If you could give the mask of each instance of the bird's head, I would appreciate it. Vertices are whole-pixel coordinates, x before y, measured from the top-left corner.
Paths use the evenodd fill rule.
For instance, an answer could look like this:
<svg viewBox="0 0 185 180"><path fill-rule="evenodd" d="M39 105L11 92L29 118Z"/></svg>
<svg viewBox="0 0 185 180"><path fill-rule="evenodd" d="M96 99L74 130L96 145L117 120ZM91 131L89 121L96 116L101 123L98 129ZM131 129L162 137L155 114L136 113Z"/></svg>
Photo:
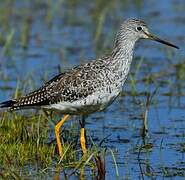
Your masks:
<svg viewBox="0 0 185 180"><path fill-rule="evenodd" d="M144 39L150 39L161 43L178 49L179 48L175 45L171 43L161 39L154 35L150 33L146 24L144 21L136 19L128 19L122 23L120 31L118 33L118 38L122 39L123 40L129 40L133 42L135 42L139 39L143 38Z"/></svg>

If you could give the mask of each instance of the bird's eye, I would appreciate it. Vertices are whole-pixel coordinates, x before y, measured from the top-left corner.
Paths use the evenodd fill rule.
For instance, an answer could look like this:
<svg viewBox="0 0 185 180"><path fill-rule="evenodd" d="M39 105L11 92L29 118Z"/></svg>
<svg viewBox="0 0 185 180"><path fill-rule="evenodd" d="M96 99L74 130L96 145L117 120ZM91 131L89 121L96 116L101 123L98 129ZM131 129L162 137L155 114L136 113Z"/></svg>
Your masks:
<svg viewBox="0 0 185 180"><path fill-rule="evenodd" d="M139 25L136 29L138 30L136 31L141 31L142 29L141 25L140 27Z"/></svg>

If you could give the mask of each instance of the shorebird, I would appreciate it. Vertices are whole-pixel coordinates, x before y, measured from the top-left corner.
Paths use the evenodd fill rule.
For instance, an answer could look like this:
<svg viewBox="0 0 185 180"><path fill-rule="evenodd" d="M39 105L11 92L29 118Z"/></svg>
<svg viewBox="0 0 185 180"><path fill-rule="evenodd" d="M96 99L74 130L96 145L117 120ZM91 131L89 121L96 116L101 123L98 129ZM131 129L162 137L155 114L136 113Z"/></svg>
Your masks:
<svg viewBox="0 0 185 180"><path fill-rule="evenodd" d="M137 19L128 19L122 23L116 37L112 52L107 56L102 57L85 64L77 66L72 69L58 75L46 83L40 88L24 96L18 98L3 102L0 104L0 108L5 108L10 111L28 108L38 108L48 110L56 110L61 112L65 115L55 127L55 133L59 155L62 156L62 148L59 131L61 127L70 115L80 115L84 116L94 112L103 110L112 103L122 90L122 87L127 77L133 57L134 44L140 39L150 39L178 49L178 47L169 42L162 40L149 32L147 25L144 21ZM82 123L80 139L83 154L86 154L85 130L84 123Z"/></svg>

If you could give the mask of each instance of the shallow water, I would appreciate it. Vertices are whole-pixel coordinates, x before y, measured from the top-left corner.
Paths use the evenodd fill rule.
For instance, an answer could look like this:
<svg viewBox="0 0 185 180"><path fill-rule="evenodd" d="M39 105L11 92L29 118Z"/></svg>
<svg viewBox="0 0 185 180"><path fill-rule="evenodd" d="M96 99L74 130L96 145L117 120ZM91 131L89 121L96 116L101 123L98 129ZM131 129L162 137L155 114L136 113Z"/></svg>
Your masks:
<svg viewBox="0 0 185 180"><path fill-rule="evenodd" d="M13 96L18 80L26 83L21 87L25 93L40 86L40 84L62 71L100 56L101 54L109 52L112 46L114 36L121 21L129 17L138 17L146 21L152 32L162 37L171 41L180 46L180 50L175 50L154 42L142 40L136 44L135 57L131 69L132 75L143 57L143 62L135 77L137 81L136 87L137 95L135 96L131 95L132 89L129 77L123 89L124 96L120 96L105 112L99 112L92 115L87 118L87 134L92 136L97 144L104 138L107 137L103 144L107 149L111 148L115 154L118 167L119 175L122 179L142 179L142 172L147 172L147 168L151 170L154 178L170 178L183 179L185 175L185 161L184 157L185 147L185 99L184 72L179 78L175 70L175 64L184 62L185 56L185 38L184 34L185 24L185 5L184 0L171 0L157 1L153 0L135 1L104 1L99 1L88 3L82 0L77 3L72 3L72 1L61 1L53 0L49 7L44 1L39 3L32 3L17 0L8 5L3 1L0 2L1 9L10 8L11 12L7 16L8 20L8 24L2 23L0 30L5 37L14 28L13 41L9 49L8 53L1 53L0 64L0 100L3 101ZM142 126L142 120L141 115L144 111L140 104L146 102L146 92L153 93L158 86L157 92L149 108L148 119L149 137L145 139L146 144L151 144L152 148L142 150L139 155L138 147L143 146L143 141L140 135L140 130ZM106 158L106 179L111 179L116 177L115 167L112 156L109 152ZM159 74L165 72L165 73L154 79L153 83L148 83L140 80L144 77ZM23 42L23 32L26 25L28 26L29 38L25 41L26 48L22 48ZM3 21L3 15L0 15L0 21ZM88 171L85 176L89 177ZM48 174L48 178L53 176Z"/></svg>

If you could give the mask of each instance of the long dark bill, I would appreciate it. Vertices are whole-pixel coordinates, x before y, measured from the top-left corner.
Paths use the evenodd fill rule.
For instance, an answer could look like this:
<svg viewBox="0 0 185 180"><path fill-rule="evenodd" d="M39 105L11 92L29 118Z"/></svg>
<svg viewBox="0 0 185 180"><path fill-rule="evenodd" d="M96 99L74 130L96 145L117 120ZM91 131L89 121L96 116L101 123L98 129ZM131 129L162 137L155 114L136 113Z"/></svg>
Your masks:
<svg viewBox="0 0 185 180"><path fill-rule="evenodd" d="M173 47L177 49L179 49L179 47L171 43L161 39L154 35L146 33L147 32L143 32L150 38L148 39L154 40L160 43Z"/></svg>

